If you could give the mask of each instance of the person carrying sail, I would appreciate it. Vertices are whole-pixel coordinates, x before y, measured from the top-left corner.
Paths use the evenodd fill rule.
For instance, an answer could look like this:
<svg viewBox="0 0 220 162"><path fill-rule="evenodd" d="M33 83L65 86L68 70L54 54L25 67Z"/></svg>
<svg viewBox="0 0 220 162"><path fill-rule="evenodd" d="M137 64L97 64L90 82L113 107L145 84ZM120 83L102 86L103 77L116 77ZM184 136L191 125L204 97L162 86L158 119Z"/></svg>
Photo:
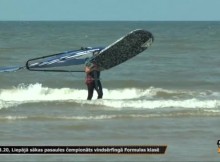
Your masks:
<svg viewBox="0 0 220 162"><path fill-rule="evenodd" d="M98 95L97 99L101 99L103 97L103 93L102 86L100 79L100 70L98 66L96 64L92 63L86 62L85 67L86 78L85 82L87 86L88 92L87 100L91 100L93 96L94 91L95 89ZM93 56L96 55L94 52Z"/></svg>

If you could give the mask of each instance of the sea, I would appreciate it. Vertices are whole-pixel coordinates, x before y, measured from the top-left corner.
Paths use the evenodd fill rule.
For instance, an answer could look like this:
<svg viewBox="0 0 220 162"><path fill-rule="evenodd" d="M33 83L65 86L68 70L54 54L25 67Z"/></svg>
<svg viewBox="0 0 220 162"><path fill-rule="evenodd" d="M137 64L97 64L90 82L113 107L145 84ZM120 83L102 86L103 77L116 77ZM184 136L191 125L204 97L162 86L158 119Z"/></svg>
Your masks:
<svg viewBox="0 0 220 162"><path fill-rule="evenodd" d="M98 99L95 91L92 101L87 101L87 88L85 84L85 73L40 72L29 71L25 69L15 72L8 72L0 73L0 146L7 146L112 146L163 145L167 146L165 154L155 155L141 154L105 154L101 155L89 154L3 154L1 149L0 161L60 161L88 161L93 162L132 161L220 161L217 142L220 138L220 22L180 21L169 22L139 21L46 21L20 21L2 22L0 24L0 67L15 66L25 66L27 60L38 57L59 53L65 51L79 49L83 47L105 47L135 29L143 29L153 33L154 41L151 47L135 57L115 67L101 72L101 79L104 94L103 99Z"/></svg>

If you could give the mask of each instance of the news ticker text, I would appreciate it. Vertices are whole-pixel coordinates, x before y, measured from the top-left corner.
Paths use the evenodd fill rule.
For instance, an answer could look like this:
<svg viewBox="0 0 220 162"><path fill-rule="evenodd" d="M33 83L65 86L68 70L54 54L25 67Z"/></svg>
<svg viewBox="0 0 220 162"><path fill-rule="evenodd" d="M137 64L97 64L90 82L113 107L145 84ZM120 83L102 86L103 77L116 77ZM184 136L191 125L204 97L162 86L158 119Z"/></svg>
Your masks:
<svg viewBox="0 0 220 162"><path fill-rule="evenodd" d="M141 145L143 146L0 146L0 154L165 154L167 147L168 146L145 146Z"/></svg>

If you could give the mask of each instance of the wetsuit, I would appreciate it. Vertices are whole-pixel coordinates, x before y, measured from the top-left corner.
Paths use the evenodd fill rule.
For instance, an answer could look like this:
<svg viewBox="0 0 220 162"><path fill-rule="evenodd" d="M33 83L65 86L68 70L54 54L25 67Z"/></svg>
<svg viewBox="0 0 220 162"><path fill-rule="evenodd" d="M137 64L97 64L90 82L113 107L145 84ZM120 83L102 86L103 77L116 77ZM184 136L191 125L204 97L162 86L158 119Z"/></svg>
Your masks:
<svg viewBox="0 0 220 162"><path fill-rule="evenodd" d="M94 88L97 91L98 95L98 99L101 99L103 95L102 86L101 82L100 81L100 71L99 71L94 70L86 74L86 82L88 90L88 95L87 100L91 100L93 96Z"/></svg>

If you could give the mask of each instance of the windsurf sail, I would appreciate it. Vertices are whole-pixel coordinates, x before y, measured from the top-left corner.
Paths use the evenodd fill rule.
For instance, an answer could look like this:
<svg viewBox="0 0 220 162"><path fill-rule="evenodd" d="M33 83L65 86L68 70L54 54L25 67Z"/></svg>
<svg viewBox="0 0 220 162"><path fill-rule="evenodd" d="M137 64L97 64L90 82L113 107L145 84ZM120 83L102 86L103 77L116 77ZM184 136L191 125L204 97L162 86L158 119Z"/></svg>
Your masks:
<svg viewBox="0 0 220 162"><path fill-rule="evenodd" d="M21 66L5 67L0 68L0 72L9 72L16 71L21 69L25 69L25 68L31 71L39 71L58 72L84 72L84 65L85 61L94 55L94 54L98 53L103 49L105 49L102 47L85 47L87 48L82 48L78 50L67 51L60 53L41 57L30 59L27 61L25 66Z"/></svg>
<svg viewBox="0 0 220 162"><path fill-rule="evenodd" d="M84 70L82 66L86 61L88 58L92 57L95 53L99 53L104 48L100 47L94 47L96 48L89 47L85 47L87 48L82 48L78 50L62 52L62 53L46 56L32 59L28 60L26 64L26 68L31 71L47 71L66 72L83 72ZM70 67L69 66L71 66L74 65L74 67ZM79 68L77 68L77 65L79 65ZM65 67L68 66L68 69Z"/></svg>
<svg viewBox="0 0 220 162"><path fill-rule="evenodd" d="M10 67L0 67L0 72L15 72L26 67L22 66L12 66Z"/></svg>

